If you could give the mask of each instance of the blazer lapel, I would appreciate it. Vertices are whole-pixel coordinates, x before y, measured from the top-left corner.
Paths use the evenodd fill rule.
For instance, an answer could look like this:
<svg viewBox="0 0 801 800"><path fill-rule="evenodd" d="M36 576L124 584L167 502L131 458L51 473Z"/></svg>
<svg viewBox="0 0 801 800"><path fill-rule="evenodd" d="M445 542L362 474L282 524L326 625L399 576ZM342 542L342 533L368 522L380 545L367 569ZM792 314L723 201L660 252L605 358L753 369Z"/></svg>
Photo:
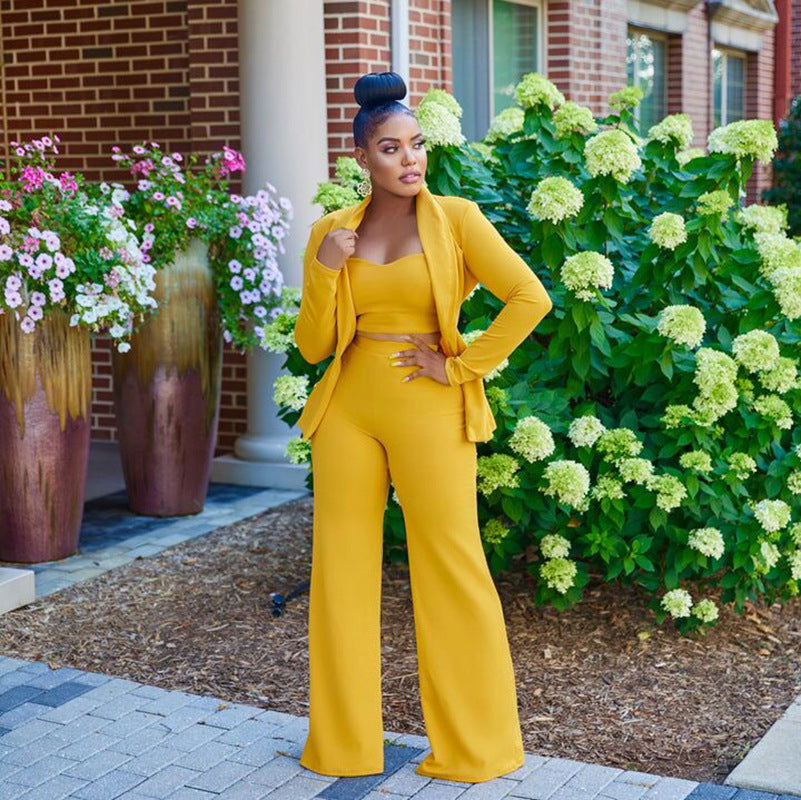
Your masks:
<svg viewBox="0 0 801 800"><path fill-rule="evenodd" d="M447 216L428 188L424 184L418 193L416 203L416 223L429 274L441 336L441 346L445 355L458 355L459 347L457 327L460 293L458 270L459 266L455 245ZM344 302L337 305L337 318L339 332L336 351L340 356L355 334L355 312L349 274L346 266L341 277L341 296ZM339 225L355 230L361 222L372 197L370 193L347 213Z"/></svg>

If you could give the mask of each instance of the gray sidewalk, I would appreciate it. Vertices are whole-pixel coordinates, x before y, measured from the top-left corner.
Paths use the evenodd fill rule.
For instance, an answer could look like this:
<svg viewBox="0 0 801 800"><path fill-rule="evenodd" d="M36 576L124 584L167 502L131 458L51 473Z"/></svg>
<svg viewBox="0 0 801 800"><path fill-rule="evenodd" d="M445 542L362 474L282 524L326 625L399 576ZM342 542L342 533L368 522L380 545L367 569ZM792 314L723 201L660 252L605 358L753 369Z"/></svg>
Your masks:
<svg viewBox="0 0 801 800"><path fill-rule="evenodd" d="M385 731L385 771L382 775L337 778L319 775L300 766L298 760L308 729L308 718L179 691L169 691L132 681L70 668L50 669L47 664L0 656L0 800L58 800L63 797L84 800L262 800L338 799L495 800L506 797L533 800L743 800L772 799L778 796L527 753L525 766L505 776L475 785L415 775L414 767L428 752L427 738Z"/></svg>

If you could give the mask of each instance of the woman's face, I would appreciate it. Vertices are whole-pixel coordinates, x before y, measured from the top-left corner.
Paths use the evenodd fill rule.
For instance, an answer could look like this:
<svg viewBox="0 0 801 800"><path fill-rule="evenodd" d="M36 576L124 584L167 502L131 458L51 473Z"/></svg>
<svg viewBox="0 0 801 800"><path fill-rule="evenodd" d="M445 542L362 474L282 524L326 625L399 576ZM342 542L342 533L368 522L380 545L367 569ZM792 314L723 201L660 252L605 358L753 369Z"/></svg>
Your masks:
<svg viewBox="0 0 801 800"><path fill-rule="evenodd" d="M360 166L369 170L373 191L378 187L388 192L403 196L416 195L422 187L427 165L427 155L424 144L425 140L414 117L405 113L396 113L387 118L374 132L366 150L360 147L355 147L355 157ZM403 181L401 176L410 172L418 174Z"/></svg>

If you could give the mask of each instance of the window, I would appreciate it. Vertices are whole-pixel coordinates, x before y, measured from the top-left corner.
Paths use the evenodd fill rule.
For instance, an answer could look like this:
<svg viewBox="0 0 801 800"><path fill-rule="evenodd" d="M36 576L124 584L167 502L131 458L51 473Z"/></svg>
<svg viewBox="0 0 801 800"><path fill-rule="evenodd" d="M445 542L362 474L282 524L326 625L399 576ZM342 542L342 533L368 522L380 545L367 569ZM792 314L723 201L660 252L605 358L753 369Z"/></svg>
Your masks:
<svg viewBox="0 0 801 800"><path fill-rule="evenodd" d="M627 81L629 85L639 86L643 92L643 99L634 112L641 135L645 135L651 126L661 121L666 115L666 60L667 40L662 37L630 28L627 38Z"/></svg>
<svg viewBox="0 0 801 800"><path fill-rule="evenodd" d="M452 0L452 25L454 96L463 107L462 130L469 141L479 140L486 133L491 119L503 109L515 105L514 88L525 73L542 70L542 21L540 0Z"/></svg>
<svg viewBox="0 0 801 800"><path fill-rule="evenodd" d="M744 54L713 47L712 54L713 88L714 104L713 127L719 127L734 121L744 119L745 107L745 83L746 63Z"/></svg>

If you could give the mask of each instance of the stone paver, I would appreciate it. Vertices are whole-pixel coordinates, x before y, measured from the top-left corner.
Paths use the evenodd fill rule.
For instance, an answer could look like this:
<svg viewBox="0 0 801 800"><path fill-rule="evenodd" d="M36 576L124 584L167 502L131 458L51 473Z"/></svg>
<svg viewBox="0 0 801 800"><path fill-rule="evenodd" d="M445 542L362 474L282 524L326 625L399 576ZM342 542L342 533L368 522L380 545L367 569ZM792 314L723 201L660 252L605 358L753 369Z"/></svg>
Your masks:
<svg viewBox="0 0 801 800"><path fill-rule="evenodd" d="M47 664L0 656L0 718L9 720L0 732L0 800L237 800L450 800L701 800L801 800L798 795L769 793L733 785L704 783L529 753L522 768L496 779L475 784L428 778L413 771L429 751L427 737L385 731L385 768L383 774L349 777L323 776L301 767L298 760L308 728L308 718L179 691L174 692L132 681L70 668L50 670ZM801 715L784 722L801 735Z"/></svg>

